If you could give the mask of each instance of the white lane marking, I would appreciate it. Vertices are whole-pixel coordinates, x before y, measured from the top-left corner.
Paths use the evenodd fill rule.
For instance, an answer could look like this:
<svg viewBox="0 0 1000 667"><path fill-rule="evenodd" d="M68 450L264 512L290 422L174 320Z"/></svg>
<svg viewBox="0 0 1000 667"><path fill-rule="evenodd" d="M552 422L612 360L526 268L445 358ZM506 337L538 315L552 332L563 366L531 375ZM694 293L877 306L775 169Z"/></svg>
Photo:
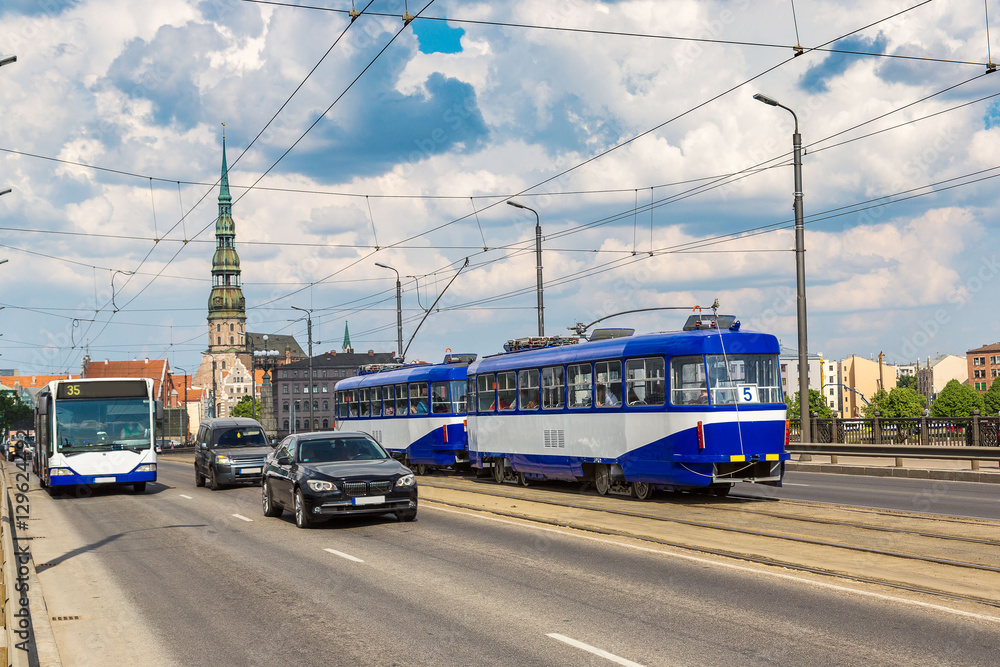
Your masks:
<svg viewBox="0 0 1000 667"><path fill-rule="evenodd" d="M246 522L252 522L253 520L244 516L237 514L233 513L232 516Z"/></svg>
<svg viewBox="0 0 1000 667"><path fill-rule="evenodd" d="M180 494L180 497L187 499L191 499L193 498L189 496L184 494Z"/></svg>
<svg viewBox="0 0 1000 667"><path fill-rule="evenodd" d="M782 486L794 486L807 487L811 486L810 484L794 483L790 483L784 482L783 481Z"/></svg>
<svg viewBox="0 0 1000 667"><path fill-rule="evenodd" d="M682 554L585 535L581 535L543 526L531 525L532 530L541 531L642 551L708 565L716 566L757 575L763 575L834 591L919 607L923 609L945 612L969 618L1000 624L1000 618L951 608L926 602L906 599L884 594L866 591L803 578L791 575L763 570ZM473 512L437 507L430 504L421 504L423 508L464 515L481 519L520 527L524 527L524 523L477 514ZM530 518L522 520L530 523ZM426 503L434 502L425 499Z"/></svg>
<svg viewBox="0 0 1000 667"><path fill-rule="evenodd" d="M325 548L324 551L338 556L346 559L352 561L360 563L365 563L362 559L357 558L348 554L328 548Z"/></svg>
<svg viewBox="0 0 1000 667"><path fill-rule="evenodd" d="M610 653L601 649L594 647L557 633L549 633L547 636L572 646L591 653L626 667L644 667L640 664L626 659Z"/></svg>

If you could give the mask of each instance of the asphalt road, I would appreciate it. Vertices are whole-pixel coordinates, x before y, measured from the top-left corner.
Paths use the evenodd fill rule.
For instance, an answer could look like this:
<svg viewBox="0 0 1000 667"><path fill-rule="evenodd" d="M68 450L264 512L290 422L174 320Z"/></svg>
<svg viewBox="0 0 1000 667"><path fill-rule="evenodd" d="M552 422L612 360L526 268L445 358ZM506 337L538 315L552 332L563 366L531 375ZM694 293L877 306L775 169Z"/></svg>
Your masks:
<svg viewBox="0 0 1000 667"><path fill-rule="evenodd" d="M93 636L56 629L65 664L114 664L132 651L138 664L221 665L498 665L881 664L996 664L992 647L1000 646L1000 624L922 604L905 603L888 594L848 592L834 580L819 584L781 571L724 564L642 543L538 526L465 511L422 505L416 523L397 523L394 518L348 519L307 531L296 529L290 515L269 520L260 513L258 488L232 488L215 492L194 486L192 464L160 460L159 481L141 495L107 489L90 496L50 498L44 491L32 491L34 547L51 616L74 612L117 627Z"/></svg>
<svg viewBox="0 0 1000 667"><path fill-rule="evenodd" d="M784 485L778 489L763 486L739 485L732 491L733 495L810 501L912 512L1000 520L1000 484L880 477L842 474L789 471L784 476Z"/></svg>

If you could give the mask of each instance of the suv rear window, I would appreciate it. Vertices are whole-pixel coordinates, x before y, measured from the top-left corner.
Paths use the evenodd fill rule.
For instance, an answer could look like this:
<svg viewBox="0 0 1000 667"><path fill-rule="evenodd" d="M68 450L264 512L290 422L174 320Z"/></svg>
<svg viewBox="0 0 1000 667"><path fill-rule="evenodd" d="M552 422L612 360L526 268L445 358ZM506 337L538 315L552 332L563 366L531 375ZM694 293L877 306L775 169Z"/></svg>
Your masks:
<svg viewBox="0 0 1000 667"><path fill-rule="evenodd" d="M222 448L231 447L249 447L266 446L267 442L266 437L260 427L251 426L249 427L240 427L221 430L216 433L214 446Z"/></svg>

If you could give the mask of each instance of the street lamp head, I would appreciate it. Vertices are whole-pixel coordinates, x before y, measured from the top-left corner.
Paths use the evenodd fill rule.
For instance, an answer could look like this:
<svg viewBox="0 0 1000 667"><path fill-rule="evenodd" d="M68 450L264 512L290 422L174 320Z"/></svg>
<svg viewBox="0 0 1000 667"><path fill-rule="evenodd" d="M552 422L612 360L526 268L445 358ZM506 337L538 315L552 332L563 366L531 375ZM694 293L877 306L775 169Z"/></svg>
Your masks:
<svg viewBox="0 0 1000 667"><path fill-rule="evenodd" d="M15 55L0 58L0 66L11 64L17 61L17 56Z"/></svg>
<svg viewBox="0 0 1000 667"><path fill-rule="evenodd" d="M7 188L3 190L0 190L0 196L10 193L12 190L11 188Z"/></svg>
<svg viewBox="0 0 1000 667"><path fill-rule="evenodd" d="M779 103L775 100L762 94L757 93L753 97L754 99L769 105L772 106L779 106Z"/></svg>
<svg viewBox="0 0 1000 667"><path fill-rule="evenodd" d="M387 265L379 262L375 262L375 265L381 268L383 268L391 270L396 271L393 267Z"/></svg>
<svg viewBox="0 0 1000 667"><path fill-rule="evenodd" d="M507 204L520 209L527 209L527 207L519 203L512 200L507 200Z"/></svg>

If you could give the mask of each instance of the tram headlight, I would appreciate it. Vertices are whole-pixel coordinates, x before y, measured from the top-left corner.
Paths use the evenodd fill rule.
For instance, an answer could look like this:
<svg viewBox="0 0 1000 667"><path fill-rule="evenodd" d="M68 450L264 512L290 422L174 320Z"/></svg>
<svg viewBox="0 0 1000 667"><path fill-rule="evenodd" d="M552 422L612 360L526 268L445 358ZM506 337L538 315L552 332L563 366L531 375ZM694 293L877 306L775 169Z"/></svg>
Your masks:
<svg viewBox="0 0 1000 667"><path fill-rule="evenodd" d="M402 488L412 487L416 485L416 479L414 474L408 474L401 477L396 481L395 486Z"/></svg>
<svg viewBox="0 0 1000 667"><path fill-rule="evenodd" d="M231 462L230 457L223 455L217 455L215 460L217 464L230 464Z"/></svg>

